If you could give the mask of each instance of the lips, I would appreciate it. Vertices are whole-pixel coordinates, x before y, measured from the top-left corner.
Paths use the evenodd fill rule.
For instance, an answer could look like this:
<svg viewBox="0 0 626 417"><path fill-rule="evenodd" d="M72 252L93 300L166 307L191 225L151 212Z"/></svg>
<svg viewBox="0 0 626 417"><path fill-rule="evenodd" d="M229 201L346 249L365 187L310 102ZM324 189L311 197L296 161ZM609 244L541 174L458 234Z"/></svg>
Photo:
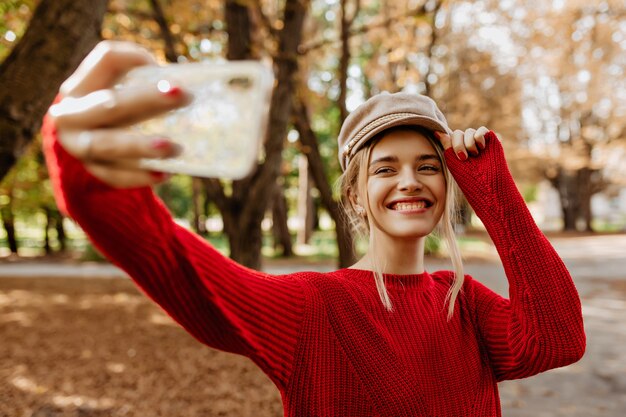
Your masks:
<svg viewBox="0 0 626 417"><path fill-rule="evenodd" d="M423 198L416 198L412 199L406 199L396 200L386 205L387 208L396 211L413 211L422 210L432 206L432 202L430 200Z"/></svg>

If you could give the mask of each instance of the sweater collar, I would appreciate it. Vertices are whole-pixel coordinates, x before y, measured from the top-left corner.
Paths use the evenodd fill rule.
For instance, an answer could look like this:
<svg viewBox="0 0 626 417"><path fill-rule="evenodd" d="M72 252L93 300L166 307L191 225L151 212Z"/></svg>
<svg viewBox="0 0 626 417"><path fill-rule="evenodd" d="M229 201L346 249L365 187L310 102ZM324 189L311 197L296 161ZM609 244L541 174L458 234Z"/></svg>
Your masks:
<svg viewBox="0 0 626 417"><path fill-rule="evenodd" d="M396 274L383 274L387 288L399 287L424 288L429 287L432 282L432 276L425 270L422 274L408 274L404 275ZM374 283L374 271L361 269L347 268L336 271L348 279L365 283L369 281Z"/></svg>

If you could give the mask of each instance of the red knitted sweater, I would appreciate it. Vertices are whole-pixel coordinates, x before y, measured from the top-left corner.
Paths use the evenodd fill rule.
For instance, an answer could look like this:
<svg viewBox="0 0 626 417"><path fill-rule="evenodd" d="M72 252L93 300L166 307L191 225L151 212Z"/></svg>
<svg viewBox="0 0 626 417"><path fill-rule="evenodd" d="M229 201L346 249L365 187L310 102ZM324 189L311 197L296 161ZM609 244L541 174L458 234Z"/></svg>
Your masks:
<svg viewBox="0 0 626 417"><path fill-rule="evenodd" d="M468 276L450 323L443 303L453 275L448 271L401 276L385 276L395 311L387 312L380 301L371 271L345 269L330 273L302 272L278 277L247 269L226 258L193 233L175 224L169 212L149 188L122 190L109 187L90 175L57 141L54 124L46 120L43 129L47 161L59 207L74 218L106 256L123 269L156 302L191 334L207 346L248 356L271 378L281 392L286 416L500 416L497 381L520 378L577 361L586 349L579 296L562 261L535 225L509 173L500 143L492 132L488 134L486 150L478 157L461 163L450 150L445 153L449 168L477 214L483 221L500 254L510 285L510 301L501 297Z"/></svg>

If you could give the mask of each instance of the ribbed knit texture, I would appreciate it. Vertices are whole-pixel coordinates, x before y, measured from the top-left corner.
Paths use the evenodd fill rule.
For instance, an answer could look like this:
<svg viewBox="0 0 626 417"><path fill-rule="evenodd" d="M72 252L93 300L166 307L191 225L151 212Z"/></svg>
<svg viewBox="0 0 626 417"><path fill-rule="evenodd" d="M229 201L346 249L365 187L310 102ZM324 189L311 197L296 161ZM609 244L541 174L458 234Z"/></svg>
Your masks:
<svg viewBox="0 0 626 417"><path fill-rule="evenodd" d="M286 416L500 416L500 407L496 381L525 377L578 360L586 349L579 298L566 268L534 223L508 171L500 143L492 132L487 135L487 148L480 156L461 163L451 150L445 153L451 172L489 232L500 253L510 285L510 302L467 276L452 320L448 322L444 300L452 279L451 271L404 276L386 275L387 285L395 310L391 313L383 309L371 271L345 269L326 274L305 272L277 277L247 269L222 256L203 240L174 223L169 213L148 187L129 190L114 189L97 180L57 142L54 124L46 120L43 128L45 153L59 208L71 214L103 253L128 273L144 292L201 342L216 348L248 356L272 379L282 394Z"/></svg>

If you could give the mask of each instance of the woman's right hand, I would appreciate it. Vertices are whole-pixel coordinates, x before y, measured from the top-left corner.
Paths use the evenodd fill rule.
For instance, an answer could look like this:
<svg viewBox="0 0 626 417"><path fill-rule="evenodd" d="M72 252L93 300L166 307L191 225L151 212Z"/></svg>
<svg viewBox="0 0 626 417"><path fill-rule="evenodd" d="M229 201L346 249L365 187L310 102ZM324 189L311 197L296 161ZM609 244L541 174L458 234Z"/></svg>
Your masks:
<svg viewBox="0 0 626 417"><path fill-rule="evenodd" d="M174 156L180 152L180 147L167 138L147 136L124 129L129 125L187 104L192 96L175 86L152 85L145 87L120 90L113 89L116 80L134 67L157 64L151 54L140 46L132 43L112 41L103 41L94 48L61 87L62 100L50 108L48 114L55 122L59 141L66 151L83 162L88 171L102 181L116 188L128 188L154 185L166 179L166 174L138 168L138 161L143 158L166 158Z"/></svg>

